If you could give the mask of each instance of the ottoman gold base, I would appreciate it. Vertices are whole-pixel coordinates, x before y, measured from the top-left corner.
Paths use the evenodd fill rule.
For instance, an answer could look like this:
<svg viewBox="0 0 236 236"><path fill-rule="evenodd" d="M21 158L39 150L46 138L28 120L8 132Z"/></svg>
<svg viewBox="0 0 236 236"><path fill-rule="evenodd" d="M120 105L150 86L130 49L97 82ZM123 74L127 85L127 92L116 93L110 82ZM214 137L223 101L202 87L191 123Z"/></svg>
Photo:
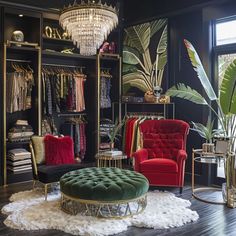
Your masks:
<svg viewBox="0 0 236 236"><path fill-rule="evenodd" d="M141 213L146 207L147 203L147 199L146 194L138 198L134 199L125 200L119 201L112 201L108 202L102 201L96 201L73 198L62 193L61 194L61 209L65 212L69 214L75 215L79 213L83 215L107 218L122 218L132 216Z"/></svg>

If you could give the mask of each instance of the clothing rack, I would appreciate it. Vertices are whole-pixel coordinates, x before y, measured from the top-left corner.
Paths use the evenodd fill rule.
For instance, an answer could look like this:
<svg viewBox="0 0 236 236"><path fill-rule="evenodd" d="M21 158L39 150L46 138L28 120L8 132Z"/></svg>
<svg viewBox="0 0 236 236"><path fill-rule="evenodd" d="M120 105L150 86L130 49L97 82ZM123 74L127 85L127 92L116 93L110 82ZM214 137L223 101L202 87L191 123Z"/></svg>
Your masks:
<svg viewBox="0 0 236 236"><path fill-rule="evenodd" d="M133 116L137 116L142 117L142 116L151 117L158 117L163 116L163 113L159 112L128 112L126 115L129 117Z"/></svg>
<svg viewBox="0 0 236 236"><path fill-rule="evenodd" d="M16 59L12 59L8 58L7 60L6 58L6 61L13 62L18 62L27 63L31 63L31 61L29 60L24 60Z"/></svg>
<svg viewBox="0 0 236 236"><path fill-rule="evenodd" d="M42 63L42 66L46 66L59 67L66 67L73 68L77 68L82 69L87 67L84 66L74 66L70 65L56 64L52 64Z"/></svg>
<svg viewBox="0 0 236 236"><path fill-rule="evenodd" d="M80 116L85 116L88 114L84 113L64 113L66 114L60 113L62 114L58 114L58 117L67 117Z"/></svg>

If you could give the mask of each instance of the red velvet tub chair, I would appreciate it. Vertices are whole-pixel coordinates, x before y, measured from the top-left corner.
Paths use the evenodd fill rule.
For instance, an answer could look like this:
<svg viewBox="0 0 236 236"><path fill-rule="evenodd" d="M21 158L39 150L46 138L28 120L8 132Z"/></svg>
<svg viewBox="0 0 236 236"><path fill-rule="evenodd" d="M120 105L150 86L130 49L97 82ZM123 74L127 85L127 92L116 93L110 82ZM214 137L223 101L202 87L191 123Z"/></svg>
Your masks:
<svg viewBox="0 0 236 236"><path fill-rule="evenodd" d="M181 120L174 120L166 119L164 120L147 120L140 124L140 129L142 137L143 144L143 148L134 153L134 167L135 171L142 173L149 181L150 185L157 186L163 186L180 187L180 193L182 193L184 183L185 165L185 161L187 157L186 148L186 143L187 135L189 131L189 125L185 122Z"/></svg>

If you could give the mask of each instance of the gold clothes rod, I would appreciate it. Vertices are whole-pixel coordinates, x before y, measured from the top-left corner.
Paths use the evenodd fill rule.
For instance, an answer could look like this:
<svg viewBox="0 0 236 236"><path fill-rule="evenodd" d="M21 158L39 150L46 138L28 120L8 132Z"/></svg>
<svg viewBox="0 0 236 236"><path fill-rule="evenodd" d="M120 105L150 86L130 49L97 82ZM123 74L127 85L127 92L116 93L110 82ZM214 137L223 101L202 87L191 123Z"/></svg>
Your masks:
<svg viewBox="0 0 236 236"><path fill-rule="evenodd" d="M13 62L20 62L27 63L31 63L31 61L29 60L24 60L16 59L12 59L8 58L10 59L6 59L6 61Z"/></svg>
<svg viewBox="0 0 236 236"><path fill-rule="evenodd" d="M87 68L84 66L73 66L69 65L55 64L49 64L43 63L42 66L46 66L59 67L63 67L78 68Z"/></svg>

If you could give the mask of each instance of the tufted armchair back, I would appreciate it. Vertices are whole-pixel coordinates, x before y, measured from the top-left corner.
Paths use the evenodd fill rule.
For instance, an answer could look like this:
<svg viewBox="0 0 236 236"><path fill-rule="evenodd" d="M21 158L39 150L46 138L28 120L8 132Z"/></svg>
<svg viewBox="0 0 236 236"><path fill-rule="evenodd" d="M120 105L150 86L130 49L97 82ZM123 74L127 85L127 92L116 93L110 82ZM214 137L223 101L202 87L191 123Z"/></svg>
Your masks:
<svg viewBox="0 0 236 236"><path fill-rule="evenodd" d="M149 159L154 158L166 158L175 160L179 149L186 150L186 142L187 136L189 129L189 125L185 122L181 120L176 120L164 119L162 120L147 120L140 124L140 130L142 134L143 142L143 148L147 149Z"/></svg>

